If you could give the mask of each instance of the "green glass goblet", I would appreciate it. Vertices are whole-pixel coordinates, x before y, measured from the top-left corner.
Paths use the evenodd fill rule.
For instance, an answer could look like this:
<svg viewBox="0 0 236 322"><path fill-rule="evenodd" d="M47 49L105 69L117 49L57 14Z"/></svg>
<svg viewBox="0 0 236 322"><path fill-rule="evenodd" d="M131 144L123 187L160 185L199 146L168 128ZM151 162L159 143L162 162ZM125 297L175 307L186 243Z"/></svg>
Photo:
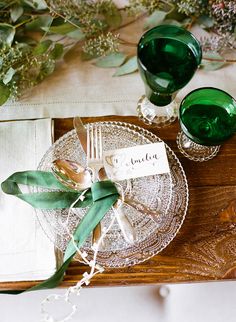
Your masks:
<svg viewBox="0 0 236 322"><path fill-rule="evenodd" d="M177 140L177 144L180 151L188 158L195 161L206 161L213 158L218 153L220 146L220 144L224 142L234 134L236 130L236 102L233 97L224 91L213 87L202 87L191 92L182 100L179 111L180 127L181 125L182 132L178 133Z"/></svg>
<svg viewBox="0 0 236 322"><path fill-rule="evenodd" d="M187 84L193 76L201 61L202 53L200 45L197 39L188 31L179 27L171 25L160 25L146 32L141 38L138 44L137 54L138 58L138 64L141 77L145 85L145 95L139 100L137 110L139 116L145 123L154 125L160 127L167 125L175 121L177 115L178 105L175 100L176 93Z"/></svg>

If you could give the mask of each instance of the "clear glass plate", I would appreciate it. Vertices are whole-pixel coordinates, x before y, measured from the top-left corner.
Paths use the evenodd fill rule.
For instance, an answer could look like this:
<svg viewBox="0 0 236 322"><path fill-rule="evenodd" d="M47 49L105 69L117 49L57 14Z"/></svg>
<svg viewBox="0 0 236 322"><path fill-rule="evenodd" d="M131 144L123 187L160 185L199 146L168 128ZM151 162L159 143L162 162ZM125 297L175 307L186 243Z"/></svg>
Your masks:
<svg viewBox="0 0 236 322"><path fill-rule="evenodd" d="M137 239L134 245L127 244L123 237L118 224L115 223L105 239L103 249L99 252L97 261L100 265L110 267L120 267L134 265L147 259L161 251L173 239L180 227L184 219L186 213L188 201L188 190L187 183L184 172L177 158L170 148L166 146L168 158L171 170L170 174L166 174L144 177L121 182L123 189L129 193L129 197L137 200L158 213L157 217L154 221L153 218L142 213L127 205L123 209L131 222L135 230ZM104 150L114 149L146 144L161 141L158 137L154 135L150 132L141 128L130 124L118 122L101 122L104 142ZM60 250L64 251L69 240L68 230L72 232L88 209L74 209L66 230L63 224L67 217L68 209L63 210L37 211L38 218L42 227L47 235ZM78 161L85 166L86 164L86 157L74 130L72 130L59 139L46 153L37 169L50 172L52 161L58 158ZM82 248L92 257L91 244L91 237L89 237ZM102 222L102 225L108 225L113 215L112 211L108 211Z"/></svg>

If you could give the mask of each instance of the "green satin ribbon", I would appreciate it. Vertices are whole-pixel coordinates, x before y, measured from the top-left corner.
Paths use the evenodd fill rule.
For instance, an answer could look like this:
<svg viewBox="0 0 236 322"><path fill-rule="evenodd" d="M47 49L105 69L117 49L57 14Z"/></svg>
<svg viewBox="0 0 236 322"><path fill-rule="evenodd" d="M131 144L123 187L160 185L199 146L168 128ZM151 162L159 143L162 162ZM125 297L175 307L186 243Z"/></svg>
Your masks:
<svg viewBox="0 0 236 322"><path fill-rule="evenodd" d="M28 203L32 206L37 209L58 209L69 208L74 201L80 196L81 192L74 190L70 189L63 185L55 178L53 174L49 172L39 171L26 171L22 172L17 172L12 175L4 181L1 185L2 190L7 194L13 195L24 201ZM44 192L22 193L19 187L19 184L26 185L30 187L36 187L57 190L57 191ZM90 189L88 191L85 195L85 199L83 202L79 201L74 207L85 207L89 206L93 201Z"/></svg>
<svg viewBox="0 0 236 322"><path fill-rule="evenodd" d="M5 180L1 185L2 190L7 194L13 195L28 203L35 208L40 209L58 209L69 208L79 197L81 192L70 189L61 184L54 176L53 173L41 171L26 171L15 173ZM107 212L113 205L119 197L119 194L113 182L110 181L94 182L91 187L84 195L84 200L77 201L74 207L90 207L87 213L81 220L74 233L74 239L78 248L82 246L85 240L96 226L102 219ZM73 242L70 241L65 252L63 264L55 273L55 274L45 281L27 290L30 291L56 287L63 279L64 274L71 261L76 253L76 249ZM57 191L24 193L20 189L19 184L23 184L32 187L39 187L55 190ZM14 294L22 293L23 291L16 292ZM10 291L8 292L12 294L14 292ZM2 292L6 293L7 291Z"/></svg>

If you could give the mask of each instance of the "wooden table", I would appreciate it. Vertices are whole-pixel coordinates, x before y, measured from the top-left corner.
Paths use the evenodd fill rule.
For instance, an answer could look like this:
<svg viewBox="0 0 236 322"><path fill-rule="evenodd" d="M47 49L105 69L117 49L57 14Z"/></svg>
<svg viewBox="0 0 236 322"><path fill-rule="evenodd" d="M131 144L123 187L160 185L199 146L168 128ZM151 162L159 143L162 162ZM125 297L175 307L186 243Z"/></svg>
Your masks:
<svg viewBox="0 0 236 322"><path fill-rule="evenodd" d="M236 222L236 135L222 146L217 157L207 162L200 163L191 161L183 157L177 149L176 138L179 127L177 122L170 126L162 129L157 129L146 126L135 117L107 116L109 117L83 118L84 123L105 120L122 121L135 124L147 128L166 142L176 154L182 164L187 176L190 193L190 200L187 215L182 227L173 241L159 254L139 265L118 269L109 269L93 278L90 286L115 286L189 282L194 282L222 280L231 280L236 278L236 224L232 221ZM68 269L62 285L64 287L74 285L88 268L77 262L73 262ZM73 128L72 119L55 119L55 140ZM36 284L36 282L17 282L13 283L0 283L0 289L24 289Z"/></svg>

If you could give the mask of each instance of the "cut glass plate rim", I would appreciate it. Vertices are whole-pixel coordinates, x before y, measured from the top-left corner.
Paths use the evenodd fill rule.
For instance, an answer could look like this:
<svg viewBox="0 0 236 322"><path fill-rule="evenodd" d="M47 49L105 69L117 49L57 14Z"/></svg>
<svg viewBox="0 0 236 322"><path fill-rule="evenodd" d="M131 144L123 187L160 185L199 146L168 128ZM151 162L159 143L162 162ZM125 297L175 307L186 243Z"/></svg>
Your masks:
<svg viewBox="0 0 236 322"><path fill-rule="evenodd" d="M186 176L183 169L181 164L173 151L169 147L165 142L164 142L168 152L172 158L175 162L181 174L182 179L184 188L185 198L184 210L181 215L181 220L176 228L174 233L169 237L167 241L162 244L160 248L159 246L157 250L150 251L146 253L142 248L144 255L139 258L135 258L131 260L126 261L122 256L126 255L121 255L123 261L122 263L115 261L117 260L106 263L106 258L99 258L102 252L98 252L98 263L105 267L123 267L135 265L145 261L157 254L165 248L174 238L178 232L181 227L186 215L188 204L189 197L188 186ZM103 124L107 126L112 125L116 125L130 130L136 132L137 135L143 136L151 141L151 143L163 141L157 136L151 132L141 127L129 123L112 121L105 121L103 122L95 122L98 124ZM73 130L66 133L54 143L62 141L64 137L68 135L75 131ZM40 169L44 161L45 156L48 150L39 164L38 169ZM43 226L38 216L40 224L47 236L48 235ZM132 249L132 245L126 249ZM85 250L88 251L88 249Z"/></svg>

